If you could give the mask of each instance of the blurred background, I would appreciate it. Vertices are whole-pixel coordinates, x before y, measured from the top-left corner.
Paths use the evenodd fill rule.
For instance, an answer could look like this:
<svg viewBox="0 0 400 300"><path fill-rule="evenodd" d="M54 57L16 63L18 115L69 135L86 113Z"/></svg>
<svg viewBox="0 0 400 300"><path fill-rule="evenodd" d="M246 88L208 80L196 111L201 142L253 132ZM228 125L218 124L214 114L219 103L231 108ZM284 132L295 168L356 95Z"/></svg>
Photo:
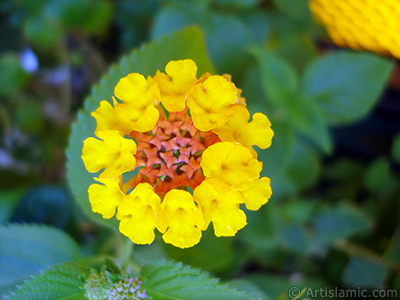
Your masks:
<svg viewBox="0 0 400 300"><path fill-rule="evenodd" d="M209 229L199 245L184 251L157 241L150 246L136 246L132 257L140 265L152 259L163 257L174 259L208 271L238 287L246 281L259 293L264 293L272 299L286 299L289 287L300 286L381 289L400 289L400 73L397 60L389 51L383 56L366 51L356 51L335 45L325 29L313 19L307 0L148 0L67 0L1 0L0 9L0 226L10 223L35 223L53 226L73 237L88 258L115 253L115 232L94 222L81 211L68 187L65 165L70 127L91 88L119 58L145 43L191 25L197 25L204 34L209 55L218 74L231 73L233 82L241 89L251 112L263 112L270 118L275 135L272 146L259 154L264 164L263 176L270 177L274 194L269 202L259 212L248 212L248 225L233 238L216 238ZM0 291L5 292L14 288L0 283Z"/></svg>

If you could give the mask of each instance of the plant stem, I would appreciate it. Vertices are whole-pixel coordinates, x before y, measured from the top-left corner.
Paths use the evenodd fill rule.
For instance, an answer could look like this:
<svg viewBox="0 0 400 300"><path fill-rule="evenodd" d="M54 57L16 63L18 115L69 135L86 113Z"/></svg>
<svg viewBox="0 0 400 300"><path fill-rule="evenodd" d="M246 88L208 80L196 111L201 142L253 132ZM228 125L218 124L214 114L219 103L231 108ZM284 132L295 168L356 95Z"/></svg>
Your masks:
<svg viewBox="0 0 400 300"><path fill-rule="evenodd" d="M127 238L123 237L121 237L121 242L120 255L119 255L121 262L121 269L124 270L127 268L130 263L130 260L134 245L132 241Z"/></svg>

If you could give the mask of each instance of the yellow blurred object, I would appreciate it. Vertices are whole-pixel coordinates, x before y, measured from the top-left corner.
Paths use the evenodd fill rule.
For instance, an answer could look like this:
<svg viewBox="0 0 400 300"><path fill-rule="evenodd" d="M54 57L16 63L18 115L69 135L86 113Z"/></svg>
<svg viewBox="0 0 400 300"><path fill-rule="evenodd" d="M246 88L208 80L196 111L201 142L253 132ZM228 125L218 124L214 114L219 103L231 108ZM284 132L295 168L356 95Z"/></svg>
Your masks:
<svg viewBox="0 0 400 300"><path fill-rule="evenodd" d="M385 55L391 55L400 59L400 0L310 0L309 5L315 19L327 29L328 33L336 45L348 47L356 50L360 50L364 49Z"/></svg>

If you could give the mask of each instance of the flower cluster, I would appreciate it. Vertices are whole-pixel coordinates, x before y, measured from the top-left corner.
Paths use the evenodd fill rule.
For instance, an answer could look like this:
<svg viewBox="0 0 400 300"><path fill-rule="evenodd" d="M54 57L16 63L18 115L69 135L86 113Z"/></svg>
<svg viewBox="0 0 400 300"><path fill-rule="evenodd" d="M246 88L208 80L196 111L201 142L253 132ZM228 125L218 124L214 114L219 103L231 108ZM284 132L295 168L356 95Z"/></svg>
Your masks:
<svg viewBox="0 0 400 300"><path fill-rule="evenodd" d="M85 295L87 299L99 300L111 300L128 299L137 300L149 298L148 297L145 290L141 289L142 282L137 278L134 278L127 275L123 278L120 275L110 274L104 271L100 272L92 271L88 277L85 283L84 287L85 291ZM118 278L118 280L111 280L110 278L114 279Z"/></svg>
<svg viewBox="0 0 400 300"><path fill-rule="evenodd" d="M202 234L212 221L216 236L233 236L246 225L246 215L239 205L245 205L248 210L258 210L271 196L270 180L266 177L260 178L262 163L258 161L253 145L264 149L270 146L273 134L268 118L260 113L253 114L252 122L240 90L232 83L229 75L218 76L207 73L197 78L197 66L191 59L168 62L165 73L158 71L155 76L146 78L137 73L130 74L119 81L114 92L113 105L104 100L92 114L97 121L96 138L90 137L84 141L82 156L86 169L90 172L101 172L87 191L93 212L101 213L104 218L110 218L115 214L120 223L119 230L136 244L149 244L154 240L156 227L162 234L165 242L183 248L190 247L198 243ZM134 174L127 180L128 174Z"/></svg>
<svg viewBox="0 0 400 300"><path fill-rule="evenodd" d="M309 3L310 8L317 21L327 28L329 35L337 45L349 47L356 50L364 49L386 55L392 55L397 58L400 58L400 1L396 0L375 1L367 0L311 0Z"/></svg>

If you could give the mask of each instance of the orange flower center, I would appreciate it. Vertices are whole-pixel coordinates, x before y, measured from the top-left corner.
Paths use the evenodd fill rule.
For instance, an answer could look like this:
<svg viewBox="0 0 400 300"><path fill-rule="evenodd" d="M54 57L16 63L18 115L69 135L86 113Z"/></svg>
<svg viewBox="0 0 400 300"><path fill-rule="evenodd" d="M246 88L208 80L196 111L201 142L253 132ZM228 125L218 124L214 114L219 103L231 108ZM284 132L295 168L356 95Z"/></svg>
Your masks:
<svg viewBox="0 0 400 300"><path fill-rule="evenodd" d="M155 192L163 197L170 189L189 187L194 190L205 178L202 173L200 165L203 151L208 147L217 142L221 141L212 131L202 132L195 128L191 118L188 114L188 109L180 112L171 113L167 119L161 116L152 131L147 133L143 133L132 131L130 135L137 141L136 168L142 167L132 181L132 187L134 188L140 183L147 182L155 187Z"/></svg>

